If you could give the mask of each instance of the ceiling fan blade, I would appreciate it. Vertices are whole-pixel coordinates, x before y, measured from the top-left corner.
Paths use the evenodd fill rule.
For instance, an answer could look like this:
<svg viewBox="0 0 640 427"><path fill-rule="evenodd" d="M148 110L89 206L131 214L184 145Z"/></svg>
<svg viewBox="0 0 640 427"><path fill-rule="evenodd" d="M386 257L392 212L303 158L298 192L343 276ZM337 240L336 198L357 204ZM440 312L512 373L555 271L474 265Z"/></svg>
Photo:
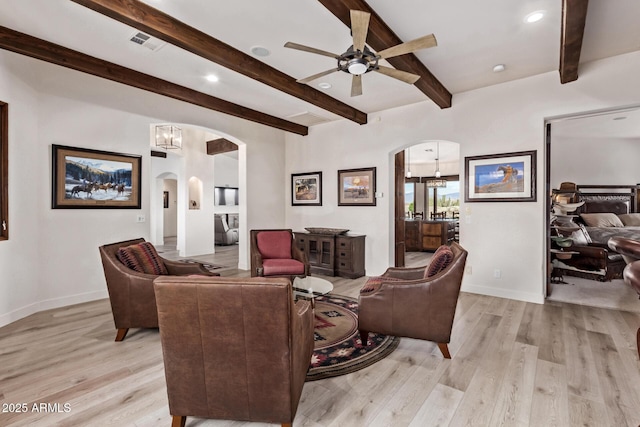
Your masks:
<svg viewBox="0 0 640 427"><path fill-rule="evenodd" d="M421 76L400 70L392 68L379 65L376 70L380 73L388 76L402 81L409 84L414 84Z"/></svg>
<svg viewBox="0 0 640 427"><path fill-rule="evenodd" d="M382 58L389 58L413 52L418 50L437 46L437 42L435 36L432 34L430 34L408 42L397 45L381 51L376 54Z"/></svg>
<svg viewBox="0 0 640 427"><path fill-rule="evenodd" d="M339 59L339 55L333 53L318 49L291 42L287 42L283 47L299 50L317 54L330 57L335 59Z"/></svg>
<svg viewBox="0 0 640 427"><path fill-rule="evenodd" d="M336 68L332 68L332 69L321 72L305 78L303 79L296 80L296 82L301 83L308 83L319 78L337 71L339 70Z"/></svg>
<svg viewBox="0 0 640 427"><path fill-rule="evenodd" d="M370 18L370 13L356 10L350 10L351 22L351 29L353 40L353 45L356 50L364 51L364 48L368 31L369 22Z"/></svg>
<svg viewBox="0 0 640 427"><path fill-rule="evenodd" d="M351 96L352 97L362 95L362 75L353 75L352 79Z"/></svg>

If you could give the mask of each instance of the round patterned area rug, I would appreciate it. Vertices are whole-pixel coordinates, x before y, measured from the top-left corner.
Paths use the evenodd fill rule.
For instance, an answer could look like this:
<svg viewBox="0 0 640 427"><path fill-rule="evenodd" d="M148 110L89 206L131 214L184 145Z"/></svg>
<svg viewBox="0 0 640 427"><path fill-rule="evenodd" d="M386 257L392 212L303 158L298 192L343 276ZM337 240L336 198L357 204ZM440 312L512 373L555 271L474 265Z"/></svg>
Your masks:
<svg viewBox="0 0 640 427"><path fill-rule="evenodd" d="M357 321L358 305L357 300L349 297L329 294L315 298L315 308L314 351L311 361L311 366L307 374L306 381L312 381L347 374L365 368L387 356L397 348L401 338L372 333L369 334L369 345L362 347L357 328Z"/></svg>

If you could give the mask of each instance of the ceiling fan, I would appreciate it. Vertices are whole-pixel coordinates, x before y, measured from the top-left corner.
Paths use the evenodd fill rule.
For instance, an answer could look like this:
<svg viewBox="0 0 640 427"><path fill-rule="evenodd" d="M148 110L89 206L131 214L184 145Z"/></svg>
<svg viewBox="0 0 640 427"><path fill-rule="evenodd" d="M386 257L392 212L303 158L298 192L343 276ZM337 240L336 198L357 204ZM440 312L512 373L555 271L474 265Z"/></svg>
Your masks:
<svg viewBox="0 0 640 427"><path fill-rule="evenodd" d="M307 83L334 72L341 71L351 74L352 78L351 96L357 96L362 94L362 75L371 71L375 71L410 84L415 83L421 76L378 64L379 59L385 59L413 52L418 50L437 46L436 37L432 34L385 49L377 53L370 50L365 44L369 25L370 13L362 11L350 10L353 43L343 54L337 54L287 41L285 47L331 57L337 60L337 68L333 68L296 81L300 83Z"/></svg>

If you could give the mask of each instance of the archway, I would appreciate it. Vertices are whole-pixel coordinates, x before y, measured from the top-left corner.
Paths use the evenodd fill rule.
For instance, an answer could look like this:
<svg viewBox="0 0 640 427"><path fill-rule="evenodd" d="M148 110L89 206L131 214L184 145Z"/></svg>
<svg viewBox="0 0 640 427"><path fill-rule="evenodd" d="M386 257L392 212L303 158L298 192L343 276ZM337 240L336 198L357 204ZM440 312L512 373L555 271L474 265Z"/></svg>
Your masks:
<svg viewBox="0 0 640 427"><path fill-rule="evenodd" d="M423 140L408 144L395 153L393 158L394 170L393 176L395 199L393 206L394 236L394 266L407 266L406 253L413 252L412 262L424 265L431 252L441 245L460 238L458 224L460 200L460 163L459 144L451 141L433 140Z"/></svg>

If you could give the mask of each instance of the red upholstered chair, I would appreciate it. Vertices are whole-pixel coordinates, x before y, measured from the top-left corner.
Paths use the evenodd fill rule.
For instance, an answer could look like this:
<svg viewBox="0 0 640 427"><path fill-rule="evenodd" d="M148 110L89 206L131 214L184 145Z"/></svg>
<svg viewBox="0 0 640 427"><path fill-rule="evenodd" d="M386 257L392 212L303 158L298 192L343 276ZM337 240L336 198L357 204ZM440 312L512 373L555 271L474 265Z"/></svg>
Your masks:
<svg viewBox="0 0 640 427"><path fill-rule="evenodd" d="M194 263L184 263L168 260L159 256L151 244L141 238L104 245L99 247L115 325L117 332L115 341L122 341L130 328L158 328L158 322L156 302L153 284L153 280L161 275L185 276L190 275L217 276L219 274L210 272L200 264ZM128 257L124 252L127 248L136 248L135 253L130 253Z"/></svg>
<svg viewBox="0 0 640 427"><path fill-rule="evenodd" d="M436 251L429 265L425 267L407 268L390 268L380 277L370 278L360 291L359 300L358 328L362 343L366 346L369 332L433 341L437 343L445 358L451 358L448 347L467 256L467 251L454 241L450 247L443 246Z"/></svg>
<svg viewBox="0 0 640 427"><path fill-rule="evenodd" d="M251 246L251 277L261 276L268 277L266 276L288 277L293 280L296 277L304 277L309 275L309 264L305 253L299 250L295 243L293 233L291 229L271 229L267 230L250 230Z"/></svg>

